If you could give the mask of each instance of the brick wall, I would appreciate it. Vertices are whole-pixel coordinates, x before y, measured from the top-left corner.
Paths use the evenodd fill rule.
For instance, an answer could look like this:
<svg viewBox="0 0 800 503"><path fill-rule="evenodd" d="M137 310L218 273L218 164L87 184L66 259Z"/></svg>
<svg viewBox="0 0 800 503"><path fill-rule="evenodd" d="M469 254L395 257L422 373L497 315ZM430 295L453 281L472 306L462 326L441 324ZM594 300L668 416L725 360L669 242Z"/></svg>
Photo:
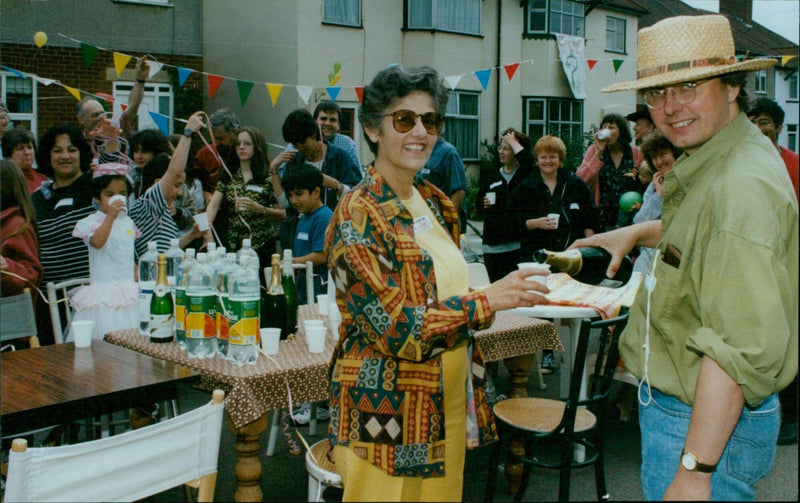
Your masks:
<svg viewBox="0 0 800 503"><path fill-rule="evenodd" d="M114 69L113 52L99 50L90 66L85 66L81 49L46 45L42 48L26 45L4 43L2 49L2 65L25 72L35 74L43 78L58 80L63 84L84 91L94 93L101 92L113 94L113 81L107 79L107 68ZM38 84L38 130L36 135L39 139L49 127L58 124L77 124L76 111L77 100L63 87L55 84L48 86ZM152 54L159 62L192 69L197 71L189 76L183 87L203 90L202 74L196 72L202 71L202 58L197 56ZM135 59L131 59L126 68L134 69ZM165 67L158 76L169 70Z"/></svg>

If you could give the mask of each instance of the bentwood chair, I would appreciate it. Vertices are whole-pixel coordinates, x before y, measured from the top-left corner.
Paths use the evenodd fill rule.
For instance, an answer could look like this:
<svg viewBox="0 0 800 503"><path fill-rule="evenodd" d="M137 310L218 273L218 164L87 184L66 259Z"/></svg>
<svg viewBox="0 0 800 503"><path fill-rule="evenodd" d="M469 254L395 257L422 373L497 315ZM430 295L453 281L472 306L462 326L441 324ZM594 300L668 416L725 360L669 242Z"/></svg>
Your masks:
<svg viewBox="0 0 800 503"><path fill-rule="evenodd" d="M312 445L305 455L305 462L308 473L308 502L317 502L322 501L322 492L327 487L334 487L343 488L342 484L342 480L336 469L336 465L328 459L328 453L330 449L330 441L326 438Z"/></svg>
<svg viewBox="0 0 800 503"><path fill-rule="evenodd" d="M526 490L533 466L560 470L559 501L569 501L570 470L594 464L598 500L608 500L604 471L603 434L608 398L619 358L618 339L627 322L628 314L613 319L593 321L585 318L582 322L570 380L569 398L565 401L539 398L512 398L497 403L493 410L501 441L491 450L485 501L493 501L499 453L502 449L508 461L522 462L524 466L521 483L513 501L520 501ZM598 351L585 399L581 397L581 386L584 374L590 335L593 329L600 331ZM511 439L522 439L525 453L515 454L511 448ZM585 451L576 457L576 450Z"/></svg>
<svg viewBox="0 0 800 503"><path fill-rule="evenodd" d="M159 423L111 437L67 446L43 448L28 448L25 439L14 439L9 457L9 467L6 483L5 502L82 501L130 501L139 500L183 484L198 488L198 501L213 501L224 407L224 391L215 390L211 402L192 411Z"/></svg>
<svg viewBox="0 0 800 503"><path fill-rule="evenodd" d="M46 288L54 335L56 344L60 344L64 342L63 327L68 327L71 320L71 310L69 306L68 295L69 291L79 286L90 284L90 278L78 278L62 281L57 283L49 282L46 284ZM66 323L62 324L62 320L59 303L65 303L64 310L64 318Z"/></svg>

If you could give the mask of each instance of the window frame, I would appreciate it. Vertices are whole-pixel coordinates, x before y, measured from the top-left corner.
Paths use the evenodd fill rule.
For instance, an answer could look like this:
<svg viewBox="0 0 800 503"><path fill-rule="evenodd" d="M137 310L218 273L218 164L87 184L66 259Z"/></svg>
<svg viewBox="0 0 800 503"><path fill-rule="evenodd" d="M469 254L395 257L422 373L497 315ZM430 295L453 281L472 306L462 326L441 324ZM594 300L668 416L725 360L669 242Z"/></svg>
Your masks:
<svg viewBox="0 0 800 503"><path fill-rule="evenodd" d="M166 97L169 101L169 110L162 111L159 105L159 110L150 110L168 117L173 117L174 113L175 100L174 91L171 85L167 83L147 81L144 86L144 93L143 104L145 99L153 98L156 104L160 104L160 99ZM128 102L134 82L128 81L114 81L113 84L112 94L115 98L114 105L114 116L118 116L122 114L121 104ZM135 132L149 127L158 128L154 123L151 127L151 120L148 114L144 114L140 107ZM173 120L168 120L168 134L173 134ZM146 117L144 126L141 117Z"/></svg>
<svg viewBox="0 0 800 503"><path fill-rule="evenodd" d="M326 6L330 1L335 1L339 2L343 0L323 0L322 19L322 24L356 28L363 28L362 7L363 5L362 0L344 0L358 4L357 5L357 21L351 23L346 21L326 19Z"/></svg>
<svg viewBox="0 0 800 503"><path fill-rule="evenodd" d="M454 145L465 162L477 162L480 157L480 128L481 92L464 90L454 90L451 91L447 109L445 113L445 125L441 135L445 140ZM474 129L475 133L474 138L470 138L460 141L452 135L454 128L453 121L474 121L475 125ZM461 100L462 96L473 96L477 99L476 108L477 113L474 115L461 113ZM451 107L455 107L458 113L451 113Z"/></svg>
<svg viewBox="0 0 800 503"><path fill-rule="evenodd" d="M606 44L605 51L613 53L623 54L627 54L626 40L627 20L623 18L607 15L606 18ZM621 37L621 48L609 47L609 34L613 37ZM614 27L609 28L609 22L616 22L621 23L621 34L617 31L612 30Z"/></svg>
<svg viewBox="0 0 800 503"><path fill-rule="evenodd" d="M790 75L787 78L788 93L787 94L789 100L796 100L800 99L800 87L799 83L800 79L797 72L795 72Z"/></svg>
<svg viewBox="0 0 800 503"><path fill-rule="evenodd" d="M560 5L569 5L573 8L581 8L583 11L580 17L580 26L577 33L571 32L557 31L553 30L553 0L526 0L523 36L529 36L550 35L563 34L581 37L585 37L586 29L586 20L585 5L574 0L558 0ZM532 25L531 21L533 17L534 12L540 16L544 13L544 30L532 29ZM574 18L579 17L571 13L564 13L563 11L558 13L562 16L567 15ZM544 9L536 4L544 2Z"/></svg>
<svg viewBox="0 0 800 503"><path fill-rule="evenodd" d="M584 100L546 96L523 96L523 125L524 131L531 139L533 144L544 135L551 134L557 136L567 143L577 138L583 138L584 129L583 124ZM561 106L567 104L571 106L570 117L579 117L579 121L571 120L551 120L551 108L557 104ZM531 118L531 106L535 103L542 103L542 119L536 120ZM569 127L570 135L563 135L563 129L565 125ZM541 128L542 134L532 132L533 127ZM576 105L578 110L573 110Z"/></svg>
<svg viewBox="0 0 800 503"><path fill-rule="evenodd" d="M461 35L482 37L482 0L404 0L404 29L408 31L417 31L440 32L461 34ZM462 29L455 29L451 27L441 27L437 26L436 6L438 2L452 2L455 4L465 1L470 1L475 3L479 10L478 14L477 31L469 31ZM430 16L431 22L431 26L411 26L411 11L412 3L417 1L422 2L430 2L431 8L431 12Z"/></svg>
<svg viewBox="0 0 800 503"><path fill-rule="evenodd" d="M767 73L766 69L754 71L754 92L757 94L767 94Z"/></svg>
<svg viewBox="0 0 800 503"><path fill-rule="evenodd" d="M139 4L144 5L148 5L158 7L173 7L172 0L113 0L114 2L119 3Z"/></svg>
<svg viewBox="0 0 800 503"><path fill-rule="evenodd" d="M21 120L31 123L29 130L38 136L38 82L31 77L20 77L12 72L0 71L0 100L8 110L8 117L15 128ZM29 80L31 83L31 112L14 112L9 105L7 97L9 88L7 83L9 78L23 80Z"/></svg>
<svg viewBox="0 0 800 503"><path fill-rule="evenodd" d="M787 148L792 151L797 152L798 148L798 124L785 124L787 135Z"/></svg>

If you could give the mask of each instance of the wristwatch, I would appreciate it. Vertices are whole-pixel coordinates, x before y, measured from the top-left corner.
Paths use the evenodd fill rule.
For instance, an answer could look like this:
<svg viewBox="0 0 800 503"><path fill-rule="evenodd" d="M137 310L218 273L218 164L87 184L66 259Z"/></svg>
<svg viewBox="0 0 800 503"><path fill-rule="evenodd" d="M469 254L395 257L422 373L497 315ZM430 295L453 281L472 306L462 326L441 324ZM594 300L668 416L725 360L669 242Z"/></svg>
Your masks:
<svg viewBox="0 0 800 503"><path fill-rule="evenodd" d="M191 138L195 132L191 130L191 129L187 127L184 131L183 134L185 136Z"/></svg>
<svg viewBox="0 0 800 503"><path fill-rule="evenodd" d="M717 465L709 465L700 463L694 453L684 450L681 455L680 462L685 469L689 471L694 471L704 473L713 473L716 469Z"/></svg>

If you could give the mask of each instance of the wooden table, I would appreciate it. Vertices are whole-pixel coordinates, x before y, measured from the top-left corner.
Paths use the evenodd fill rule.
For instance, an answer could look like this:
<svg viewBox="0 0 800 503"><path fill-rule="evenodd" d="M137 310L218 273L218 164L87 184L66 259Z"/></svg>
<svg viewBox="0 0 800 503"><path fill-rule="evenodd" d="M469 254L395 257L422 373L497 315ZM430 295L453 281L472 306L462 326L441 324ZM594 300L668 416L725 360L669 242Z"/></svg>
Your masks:
<svg viewBox="0 0 800 503"><path fill-rule="evenodd" d="M90 348L75 348L74 343L67 343L2 353L0 408L3 436L9 436L31 430L70 422L124 409L138 403L151 403L173 399L177 394L177 383L198 378L198 373L176 365L99 340L93 340Z"/></svg>

